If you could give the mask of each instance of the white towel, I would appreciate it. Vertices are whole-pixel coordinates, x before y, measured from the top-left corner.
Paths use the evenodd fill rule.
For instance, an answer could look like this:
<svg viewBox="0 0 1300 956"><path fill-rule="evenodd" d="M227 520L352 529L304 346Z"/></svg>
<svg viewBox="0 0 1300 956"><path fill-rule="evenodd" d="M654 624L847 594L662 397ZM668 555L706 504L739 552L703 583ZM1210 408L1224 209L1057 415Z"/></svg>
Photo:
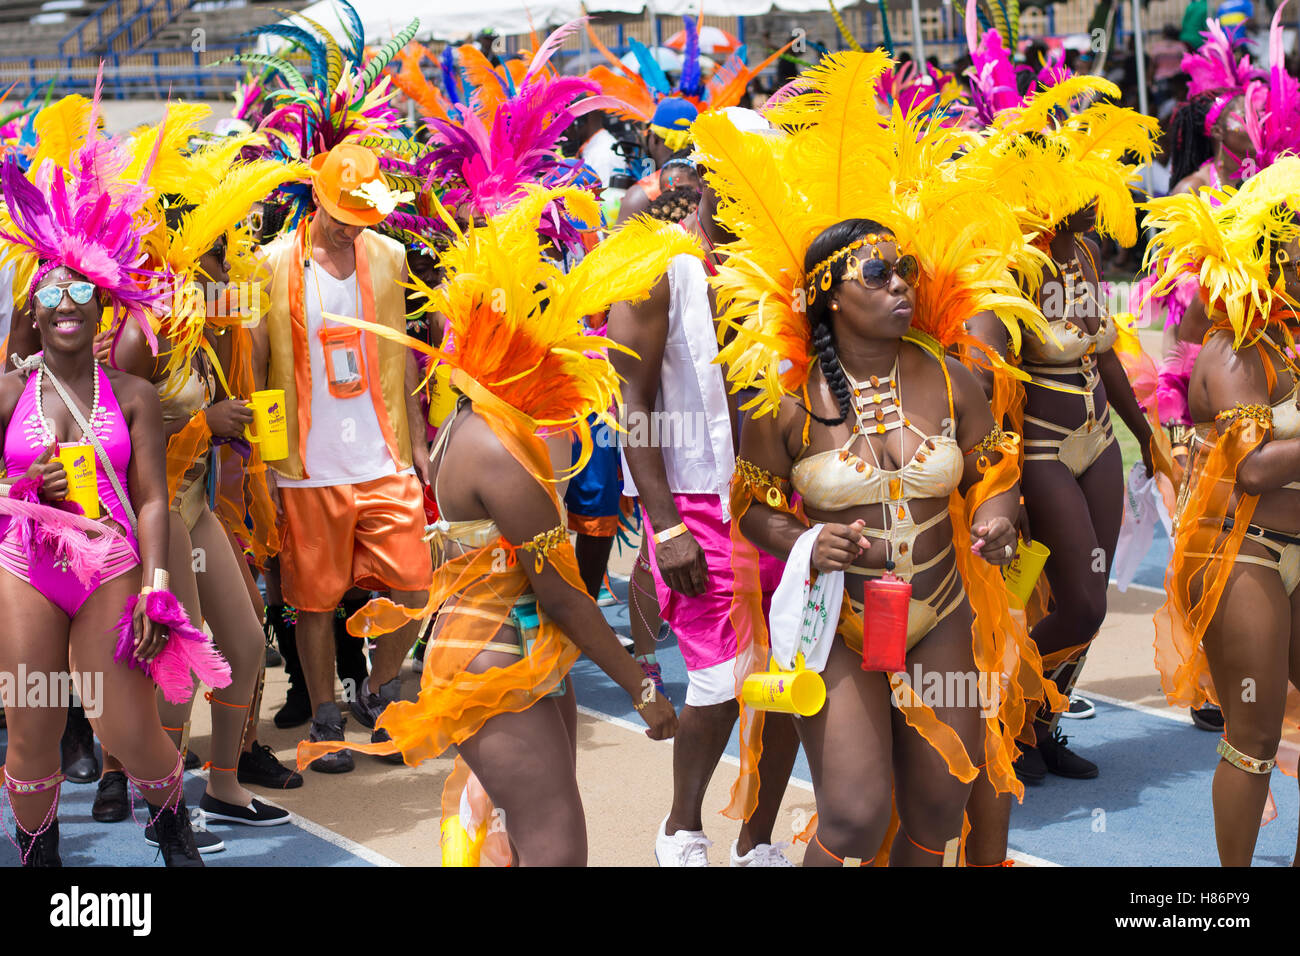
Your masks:
<svg viewBox="0 0 1300 956"><path fill-rule="evenodd" d="M793 669L797 656L803 654L806 669L820 673L826 664L840 616L844 585L844 571L816 573L815 580L811 562L813 547L823 526L819 524L804 532L793 546L784 568L781 581L773 596L769 618L769 627L773 660L785 670Z"/></svg>
<svg viewBox="0 0 1300 956"><path fill-rule="evenodd" d="M1126 489L1122 523L1113 564L1113 570L1117 587L1122 592L1126 590L1151 546L1157 521L1162 524L1167 535L1171 533L1172 523L1155 477L1147 477L1143 464L1136 462L1131 470Z"/></svg>

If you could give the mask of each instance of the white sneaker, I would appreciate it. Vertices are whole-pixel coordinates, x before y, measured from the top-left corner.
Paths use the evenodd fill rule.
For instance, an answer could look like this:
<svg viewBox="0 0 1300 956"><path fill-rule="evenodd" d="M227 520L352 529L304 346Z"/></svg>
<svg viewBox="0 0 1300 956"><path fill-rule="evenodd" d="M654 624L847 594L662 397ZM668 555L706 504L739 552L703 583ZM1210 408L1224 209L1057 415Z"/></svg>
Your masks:
<svg viewBox="0 0 1300 956"><path fill-rule="evenodd" d="M732 842L730 853L730 867L791 867L795 865L783 854L783 849L790 844L785 843L775 844L756 844L750 852L742 857L737 855L738 840Z"/></svg>
<svg viewBox="0 0 1300 956"><path fill-rule="evenodd" d="M656 837L655 856L660 867L707 867L709 863L707 851L711 844L702 831L692 831L680 830L670 836L666 834L667 817L664 818Z"/></svg>

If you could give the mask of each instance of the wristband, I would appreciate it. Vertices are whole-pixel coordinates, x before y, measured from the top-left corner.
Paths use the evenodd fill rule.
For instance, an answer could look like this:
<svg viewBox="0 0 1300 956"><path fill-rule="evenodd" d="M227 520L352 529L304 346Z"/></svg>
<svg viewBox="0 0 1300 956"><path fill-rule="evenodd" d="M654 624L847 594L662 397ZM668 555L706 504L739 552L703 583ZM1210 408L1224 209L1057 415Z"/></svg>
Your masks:
<svg viewBox="0 0 1300 956"><path fill-rule="evenodd" d="M654 535L654 541L659 545L688 532L688 529L685 523L680 523Z"/></svg>
<svg viewBox="0 0 1300 956"><path fill-rule="evenodd" d="M161 568L155 568L153 575L152 589L165 591L169 590L170 577L168 570Z"/></svg>

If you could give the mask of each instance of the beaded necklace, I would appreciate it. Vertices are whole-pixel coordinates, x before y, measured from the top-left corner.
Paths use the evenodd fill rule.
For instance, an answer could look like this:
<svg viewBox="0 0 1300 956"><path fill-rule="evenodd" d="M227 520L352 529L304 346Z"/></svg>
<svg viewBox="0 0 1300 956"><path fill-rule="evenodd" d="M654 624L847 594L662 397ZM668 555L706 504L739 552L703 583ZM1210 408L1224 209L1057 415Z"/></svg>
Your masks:
<svg viewBox="0 0 1300 956"><path fill-rule="evenodd" d="M35 398L38 430L42 448L47 448L57 440L52 423L45 416L43 402L43 382L46 366L43 359L36 369ZM101 424L107 410L100 405L100 372L99 363L95 361L92 371L93 389L92 393L91 412L87 422L93 434ZM90 437L83 432L83 438Z"/></svg>

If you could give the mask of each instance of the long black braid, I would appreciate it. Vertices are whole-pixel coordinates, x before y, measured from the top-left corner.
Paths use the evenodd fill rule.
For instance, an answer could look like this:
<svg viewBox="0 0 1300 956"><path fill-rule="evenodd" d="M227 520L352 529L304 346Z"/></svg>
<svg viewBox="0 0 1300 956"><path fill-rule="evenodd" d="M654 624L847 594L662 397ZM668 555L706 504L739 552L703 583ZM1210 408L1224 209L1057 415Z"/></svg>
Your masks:
<svg viewBox="0 0 1300 956"><path fill-rule="evenodd" d="M1170 183L1171 189L1214 157L1216 143L1213 136L1206 132L1206 120L1216 101L1229 91L1223 89L1204 91L1178 107L1171 118L1172 141L1170 154L1171 158ZM1228 103L1220 114L1221 118L1232 109L1233 103Z"/></svg>
<svg viewBox="0 0 1300 956"><path fill-rule="evenodd" d="M849 256L843 256L815 277L815 293L807 307L812 347L816 353L823 376L836 401L840 416L834 419L821 418L808 408L803 409L812 419L825 426L833 426L845 422L852 412L852 391L838 358L831 318L830 299L836 285L843 279ZM848 219L829 227L817 236L806 251L804 265L805 276L816 265L839 250L873 232L890 234L890 230L871 219ZM833 279L829 288L823 289L820 281L827 270Z"/></svg>

